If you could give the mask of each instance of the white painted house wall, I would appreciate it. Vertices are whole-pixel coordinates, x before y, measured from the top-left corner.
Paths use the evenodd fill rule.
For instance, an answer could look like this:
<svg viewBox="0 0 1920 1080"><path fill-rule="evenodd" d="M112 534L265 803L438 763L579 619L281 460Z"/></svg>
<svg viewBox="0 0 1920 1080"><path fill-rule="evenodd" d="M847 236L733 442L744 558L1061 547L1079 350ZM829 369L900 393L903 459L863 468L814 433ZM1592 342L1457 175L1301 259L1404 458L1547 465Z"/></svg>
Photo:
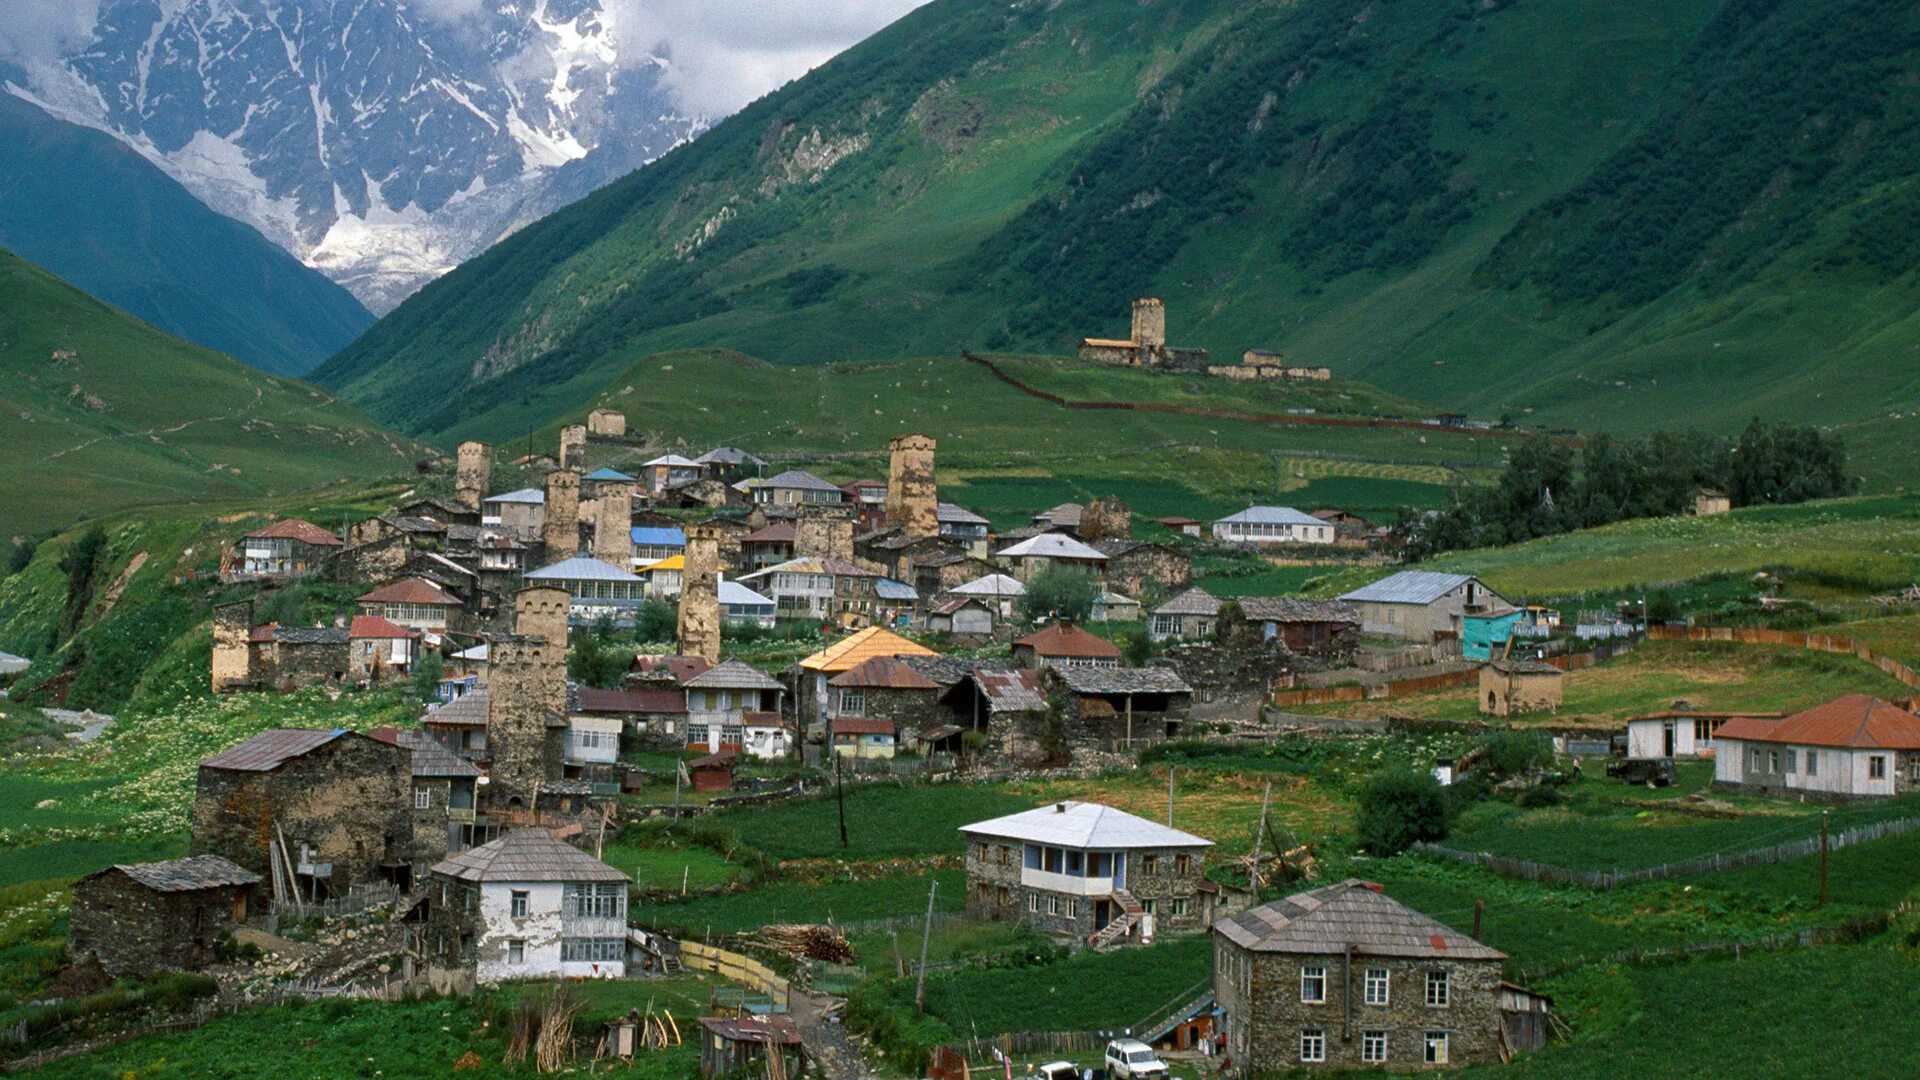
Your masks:
<svg viewBox="0 0 1920 1080"><path fill-rule="evenodd" d="M1887 749L1813 747L1723 739L1716 757L1715 780L1730 783L1777 782L1790 791L1861 797L1890 797L1894 794L1899 754ZM1876 756L1884 760L1883 775L1878 779L1870 778L1871 762ZM1777 753L1783 770L1776 775L1766 770ZM1806 765L1809 751L1818 755L1815 770L1810 774ZM1754 773L1752 753L1762 754L1763 769ZM1793 771L1785 771L1785 756L1790 749L1794 754Z"/></svg>
<svg viewBox="0 0 1920 1080"><path fill-rule="evenodd" d="M562 937L625 937L625 919L564 919L562 913L564 886L557 882L485 882L481 890L481 921L483 926L477 946L479 955L475 978L482 984L512 979L550 977L623 978L625 962L595 963L561 961ZM516 918L511 915L511 894L518 889L528 892L527 916ZM522 963L507 962L509 940L524 941Z"/></svg>

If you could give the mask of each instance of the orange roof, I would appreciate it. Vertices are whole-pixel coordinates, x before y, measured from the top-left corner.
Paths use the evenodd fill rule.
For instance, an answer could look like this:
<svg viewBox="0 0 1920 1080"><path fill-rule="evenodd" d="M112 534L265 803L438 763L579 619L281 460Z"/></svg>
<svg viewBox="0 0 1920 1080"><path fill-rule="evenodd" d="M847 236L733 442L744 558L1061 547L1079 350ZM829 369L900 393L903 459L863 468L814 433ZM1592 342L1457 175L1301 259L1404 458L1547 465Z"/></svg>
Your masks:
<svg viewBox="0 0 1920 1080"><path fill-rule="evenodd" d="M1776 721L1745 717L1729 720L1718 729L1715 740L1727 739L1815 746L1905 750L1920 750L1920 717L1867 694L1851 694Z"/></svg>
<svg viewBox="0 0 1920 1080"><path fill-rule="evenodd" d="M896 658L888 657L874 657L828 681L832 687L862 687L900 689L937 690L939 684Z"/></svg>
<svg viewBox="0 0 1920 1080"><path fill-rule="evenodd" d="M1081 344L1085 347L1108 348L1125 348L1130 349L1138 347L1138 343L1130 340L1085 338Z"/></svg>
<svg viewBox="0 0 1920 1080"><path fill-rule="evenodd" d="M799 665L806 670L834 673L845 672L875 657L919 656L937 656L936 652L913 642L883 627L876 626L858 632L802 660Z"/></svg>
<svg viewBox="0 0 1920 1080"><path fill-rule="evenodd" d="M357 615L352 620L349 631L349 639L409 639L419 636L418 632L397 625L380 616Z"/></svg>
<svg viewBox="0 0 1920 1080"><path fill-rule="evenodd" d="M1013 643L1017 646L1027 646L1040 656L1097 659L1119 658L1122 652L1110 642L1071 624L1055 623L1036 633Z"/></svg>
<svg viewBox="0 0 1920 1080"><path fill-rule="evenodd" d="M247 538L281 538L297 540L313 546L342 546L342 541L330 531L300 519L288 518L247 534Z"/></svg>
<svg viewBox="0 0 1920 1080"><path fill-rule="evenodd" d="M357 598L358 602L401 603L459 606L462 602L429 581L419 578L406 578L374 590Z"/></svg>

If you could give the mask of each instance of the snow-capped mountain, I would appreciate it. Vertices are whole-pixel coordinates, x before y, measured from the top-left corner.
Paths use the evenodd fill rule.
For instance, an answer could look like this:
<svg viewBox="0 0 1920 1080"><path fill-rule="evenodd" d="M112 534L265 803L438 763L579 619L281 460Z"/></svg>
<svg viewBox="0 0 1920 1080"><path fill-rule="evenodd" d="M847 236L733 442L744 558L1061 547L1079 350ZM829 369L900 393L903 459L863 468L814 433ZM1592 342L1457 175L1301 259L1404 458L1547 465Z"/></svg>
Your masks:
<svg viewBox="0 0 1920 1080"><path fill-rule="evenodd" d="M6 88L59 116L113 133L163 168L215 209L246 222L350 290L375 312L385 312L427 282L521 226L662 154L706 127L704 118L678 115L662 82L662 60L622 55L612 13L598 0L103 0L91 41L27 65L25 81Z"/></svg>

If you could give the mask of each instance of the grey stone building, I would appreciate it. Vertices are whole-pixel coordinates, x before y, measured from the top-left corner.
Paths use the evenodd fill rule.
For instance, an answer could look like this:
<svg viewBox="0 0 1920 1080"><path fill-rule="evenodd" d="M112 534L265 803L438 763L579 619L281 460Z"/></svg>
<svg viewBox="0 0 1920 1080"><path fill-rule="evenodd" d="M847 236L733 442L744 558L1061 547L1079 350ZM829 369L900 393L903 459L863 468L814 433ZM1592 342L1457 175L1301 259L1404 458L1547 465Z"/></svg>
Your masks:
<svg viewBox="0 0 1920 1080"><path fill-rule="evenodd" d="M264 879L272 876L271 860L284 842L286 855L280 865L293 864L294 886L307 899L343 894L354 886L381 881L404 884L410 865L406 857L413 838L410 750L357 733L340 730L279 729L267 731L200 762L192 821L192 853L220 855Z"/></svg>
<svg viewBox="0 0 1920 1080"><path fill-rule="evenodd" d="M960 828L966 844L967 913L975 919L1019 921L1048 933L1070 935L1097 947L1150 942L1159 934L1201 931L1211 924L1216 893L1204 884L1203 865L1211 841L1096 803L1065 801Z"/></svg>
<svg viewBox="0 0 1920 1080"><path fill-rule="evenodd" d="M1500 1061L1502 1045L1503 954L1385 896L1379 886L1350 878L1245 911L1214 925L1214 994L1224 1016L1229 1056L1242 1075L1263 1075L1297 1069L1432 1068Z"/></svg>
<svg viewBox="0 0 1920 1080"><path fill-rule="evenodd" d="M91 954L114 977L141 977L160 970L197 970L212 963L217 942L247 918L249 896L261 877L218 855L199 855L170 861L113 866L80 879L73 888L68 952L77 961Z"/></svg>
<svg viewBox="0 0 1920 1080"><path fill-rule="evenodd" d="M406 854L417 880L434 864L489 837L476 835L476 782L483 772L470 761L456 754L426 731L386 729L372 731L373 738L407 748L411 753L411 793L412 839Z"/></svg>
<svg viewBox="0 0 1920 1080"><path fill-rule="evenodd" d="M1362 620L1361 633L1419 644L1461 639L1466 615L1512 606L1473 576L1432 571L1408 570L1397 572L1367 586L1341 595L1338 599L1354 607Z"/></svg>
<svg viewBox="0 0 1920 1080"><path fill-rule="evenodd" d="M1190 685L1173 669L1161 667L1143 668L1057 666L1046 669L1048 696L1060 701L1063 738L1070 748L1106 751L1125 750L1179 736L1192 714L1194 693Z"/></svg>

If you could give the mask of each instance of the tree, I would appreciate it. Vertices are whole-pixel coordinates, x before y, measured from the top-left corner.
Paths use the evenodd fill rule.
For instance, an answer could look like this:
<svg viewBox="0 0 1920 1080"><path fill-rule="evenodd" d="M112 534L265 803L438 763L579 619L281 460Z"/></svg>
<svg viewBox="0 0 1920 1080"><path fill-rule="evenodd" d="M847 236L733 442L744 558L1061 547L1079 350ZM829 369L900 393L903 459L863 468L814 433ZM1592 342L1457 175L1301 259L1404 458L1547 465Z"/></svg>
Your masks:
<svg viewBox="0 0 1920 1080"><path fill-rule="evenodd" d="M1138 667L1144 666L1152 657L1154 652L1154 643L1146 633L1138 631L1127 631L1116 636L1115 643L1121 650L1123 658L1129 666Z"/></svg>
<svg viewBox="0 0 1920 1080"><path fill-rule="evenodd" d="M1365 852L1380 856L1390 856L1404 851L1416 842L1444 840L1451 823L1451 804L1444 789L1432 775L1411 769L1400 769L1377 774L1364 786L1360 794L1356 828L1359 845Z"/></svg>
<svg viewBox="0 0 1920 1080"><path fill-rule="evenodd" d="M568 655L567 664L569 677L585 685L597 688L615 688L619 685L631 662L632 650L616 646L597 633L587 632L574 635Z"/></svg>
<svg viewBox="0 0 1920 1080"><path fill-rule="evenodd" d="M431 700L436 696L438 685L444 675L444 661L440 652L432 651L423 653L415 663L412 675L412 688L418 699L424 702Z"/></svg>
<svg viewBox="0 0 1920 1080"><path fill-rule="evenodd" d="M635 635L637 640L645 642L671 642L677 639L678 630L676 609L662 600L647 600L636 612Z"/></svg>
<svg viewBox="0 0 1920 1080"><path fill-rule="evenodd" d="M1049 617L1081 623L1087 619L1099 594L1099 581L1094 575L1055 564L1049 566L1027 582L1025 594L1020 598L1020 612L1030 621L1039 621Z"/></svg>

